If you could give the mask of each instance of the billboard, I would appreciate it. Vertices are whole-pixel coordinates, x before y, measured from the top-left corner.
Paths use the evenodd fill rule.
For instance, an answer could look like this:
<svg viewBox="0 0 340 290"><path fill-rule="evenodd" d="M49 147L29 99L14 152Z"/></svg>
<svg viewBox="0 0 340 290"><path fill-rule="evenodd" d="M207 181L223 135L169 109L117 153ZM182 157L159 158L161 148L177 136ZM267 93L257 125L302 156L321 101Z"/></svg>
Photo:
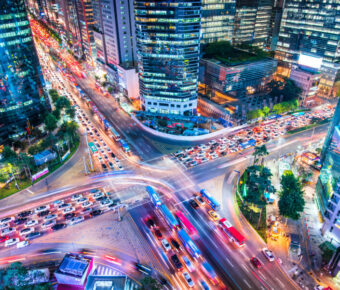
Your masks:
<svg viewBox="0 0 340 290"><path fill-rule="evenodd" d="M320 69L320 68L322 64L323 59L320 57L309 55L301 53L300 53L299 57L298 64L303 66L312 68L316 69Z"/></svg>
<svg viewBox="0 0 340 290"><path fill-rule="evenodd" d="M48 173L49 172L48 168L46 168L41 171L33 175L32 176L32 182L36 180L42 176Z"/></svg>

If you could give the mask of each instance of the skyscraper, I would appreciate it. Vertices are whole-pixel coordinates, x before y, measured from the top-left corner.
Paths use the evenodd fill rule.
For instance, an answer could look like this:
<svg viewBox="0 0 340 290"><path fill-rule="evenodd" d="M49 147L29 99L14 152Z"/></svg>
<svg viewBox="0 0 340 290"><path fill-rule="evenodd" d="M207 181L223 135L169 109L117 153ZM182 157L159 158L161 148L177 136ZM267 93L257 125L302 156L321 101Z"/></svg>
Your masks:
<svg viewBox="0 0 340 290"><path fill-rule="evenodd" d="M325 219L325 222L322 229L323 234L330 239L336 239L340 244L340 101L339 101L327 134L321 153L321 159L322 167L316 188L316 198L317 204L321 213Z"/></svg>
<svg viewBox="0 0 340 290"><path fill-rule="evenodd" d="M272 10L272 0L236 0L236 11L234 25L233 44L239 44L244 43L260 47L265 47L267 44L271 26Z"/></svg>
<svg viewBox="0 0 340 290"><path fill-rule="evenodd" d="M201 31L202 32L201 43L204 44L217 41L226 40L231 42L233 34L234 19L236 6L236 0L217 0L213 1L209 0L203 0L202 3Z"/></svg>
<svg viewBox="0 0 340 290"><path fill-rule="evenodd" d="M137 55L138 59L141 102L142 108L151 112L169 114L182 114L189 115L195 112L197 105L197 92L200 45L200 30L201 8L202 2L198 0L151 1L135 0L135 11L137 46Z"/></svg>
<svg viewBox="0 0 340 290"><path fill-rule="evenodd" d="M283 11L276 56L281 62L281 70L279 71L282 75L289 76L291 64L297 62L301 53L322 58L322 64L320 68L322 75L319 87L319 92L327 96L331 94L333 86L340 68L339 64L340 52L339 48L340 38L340 28L338 21L340 14L340 7L338 1L331 0L317 1L308 0L304 1L296 0L286 0Z"/></svg>
<svg viewBox="0 0 340 290"><path fill-rule="evenodd" d="M29 124L34 126L40 124L45 108L45 101L43 97L43 81L40 66L34 45L31 31L25 8L24 0L2 0L0 3L0 144L2 144L10 138L14 138L25 132L25 128Z"/></svg>

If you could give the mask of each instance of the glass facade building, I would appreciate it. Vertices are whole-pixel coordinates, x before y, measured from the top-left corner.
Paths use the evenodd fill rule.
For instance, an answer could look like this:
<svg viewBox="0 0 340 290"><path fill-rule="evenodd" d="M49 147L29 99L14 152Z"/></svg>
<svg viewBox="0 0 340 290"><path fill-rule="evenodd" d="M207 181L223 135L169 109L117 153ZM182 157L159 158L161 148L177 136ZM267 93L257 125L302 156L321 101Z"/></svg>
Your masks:
<svg viewBox="0 0 340 290"><path fill-rule="evenodd" d="M28 122L33 126L38 125L41 121L47 104L43 96L43 79L37 54L34 45L31 31L25 8L24 0L2 0L0 3L0 144L5 143L10 138L14 138L25 132Z"/></svg>
<svg viewBox="0 0 340 290"><path fill-rule="evenodd" d="M339 64L340 52L339 48L340 38L340 27L339 23L340 11L340 6L338 2L333 0L315 1L286 0L283 11L277 47L276 58L282 62L282 67L279 73L285 76L289 76L291 64L297 62L301 53L303 53L323 58L323 64L320 69L323 75L320 81L319 92L325 95L330 95L339 70Z"/></svg>
<svg viewBox="0 0 340 290"><path fill-rule="evenodd" d="M231 42L233 34L234 21L236 5L236 0L202 0L202 5L201 32L202 32L201 43L204 44L212 42L226 40Z"/></svg>
<svg viewBox="0 0 340 290"><path fill-rule="evenodd" d="M200 46L200 32L201 12L202 2L199 0L191 0L181 1L177 0L169 1L149 1L135 0L135 14L137 45L137 50L138 68L140 84L141 105L143 109L151 112L169 114L182 114L189 115L195 113L197 105L197 93Z"/></svg>

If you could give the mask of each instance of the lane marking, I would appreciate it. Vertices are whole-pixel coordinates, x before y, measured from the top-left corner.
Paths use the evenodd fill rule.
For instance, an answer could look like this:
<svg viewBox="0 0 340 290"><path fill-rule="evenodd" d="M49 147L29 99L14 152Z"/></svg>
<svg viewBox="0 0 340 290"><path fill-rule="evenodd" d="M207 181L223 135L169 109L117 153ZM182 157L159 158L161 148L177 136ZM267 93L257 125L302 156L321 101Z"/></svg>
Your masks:
<svg viewBox="0 0 340 290"><path fill-rule="evenodd" d="M275 279L280 285L284 290L285 286L283 282L278 278L276 277Z"/></svg>
<svg viewBox="0 0 340 290"><path fill-rule="evenodd" d="M251 289L251 285L248 283L246 279L243 279L244 282L248 287L249 288Z"/></svg>
<svg viewBox="0 0 340 290"><path fill-rule="evenodd" d="M249 273L250 272L248 268L243 264L242 263L242 268L243 268Z"/></svg>
<svg viewBox="0 0 340 290"><path fill-rule="evenodd" d="M234 264L229 260L230 259L226 257L226 261L232 266L234 266Z"/></svg>
<svg viewBox="0 0 340 290"><path fill-rule="evenodd" d="M27 191L33 195L34 195L34 192L29 189L26 189Z"/></svg>

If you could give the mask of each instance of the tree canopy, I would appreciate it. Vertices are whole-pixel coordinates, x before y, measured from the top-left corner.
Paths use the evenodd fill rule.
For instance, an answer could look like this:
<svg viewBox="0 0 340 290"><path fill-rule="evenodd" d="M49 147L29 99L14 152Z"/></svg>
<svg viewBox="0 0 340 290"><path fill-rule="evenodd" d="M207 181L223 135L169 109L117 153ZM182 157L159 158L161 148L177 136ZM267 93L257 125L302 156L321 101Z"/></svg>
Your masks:
<svg viewBox="0 0 340 290"><path fill-rule="evenodd" d="M146 276L140 281L142 285L142 289L145 290L158 290L162 289L162 285L155 279L149 276Z"/></svg>
<svg viewBox="0 0 340 290"><path fill-rule="evenodd" d="M266 145L261 145L263 146L256 146L255 145L253 154L254 158L254 164L257 164L259 160L261 165L262 163L263 165L264 157L268 155L270 153L267 150Z"/></svg>
<svg viewBox="0 0 340 290"><path fill-rule="evenodd" d="M60 109L60 110L64 108L69 108L70 106L70 101L64 96L62 96L58 98L55 103L56 108Z"/></svg>
<svg viewBox="0 0 340 290"><path fill-rule="evenodd" d="M47 131L52 132L57 128L57 120L55 116L51 113L47 114L44 120L45 127Z"/></svg>
<svg viewBox="0 0 340 290"><path fill-rule="evenodd" d="M302 186L299 180L294 175L291 171L287 171L282 175L281 182L281 190L279 194L280 198L279 203L278 202L280 214L286 217L297 221L300 217L300 215L304 208L305 202L303 198L303 193Z"/></svg>
<svg viewBox="0 0 340 290"><path fill-rule="evenodd" d="M256 119L264 117L264 114L262 110L261 109L258 109L254 110L247 112L247 119L250 120Z"/></svg>
<svg viewBox="0 0 340 290"><path fill-rule="evenodd" d="M268 83L268 86L271 90L270 95L273 97L279 97L282 95L284 99L284 101L288 102L291 101L298 100L299 96L301 95L302 89L296 85L294 81L287 78L285 78L284 81L285 82L272 80L272 81Z"/></svg>

